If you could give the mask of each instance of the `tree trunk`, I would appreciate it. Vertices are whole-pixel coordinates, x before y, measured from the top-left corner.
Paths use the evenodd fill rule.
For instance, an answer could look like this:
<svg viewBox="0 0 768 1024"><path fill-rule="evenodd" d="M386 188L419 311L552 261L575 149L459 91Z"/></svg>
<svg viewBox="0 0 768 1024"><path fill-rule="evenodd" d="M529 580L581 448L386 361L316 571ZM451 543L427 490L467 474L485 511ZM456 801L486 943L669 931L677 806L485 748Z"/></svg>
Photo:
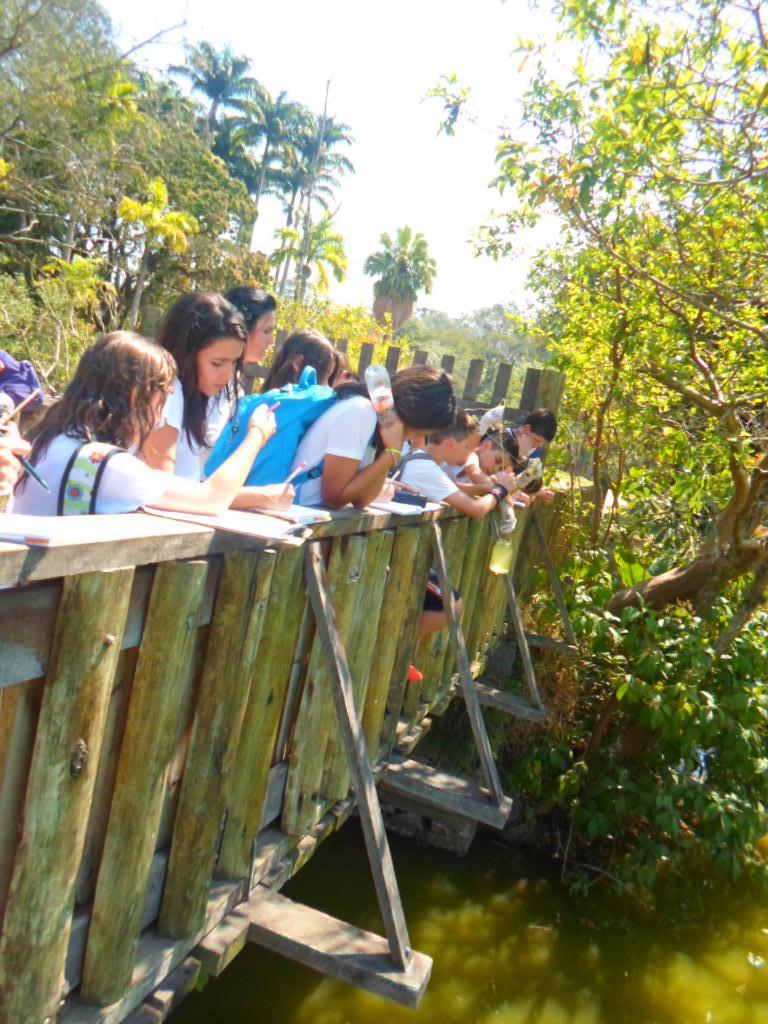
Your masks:
<svg viewBox="0 0 768 1024"><path fill-rule="evenodd" d="M149 254L149 245L145 242L135 288L134 291L128 316L128 326L132 331L136 328L142 295L146 282Z"/></svg>
<svg viewBox="0 0 768 1024"><path fill-rule="evenodd" d="M375 319L382 325L387 312L391 317L391 328L394 335L412 316L414 305L414 300L401 300L389 295L382 295L374 298L373 313Z"/></svg>

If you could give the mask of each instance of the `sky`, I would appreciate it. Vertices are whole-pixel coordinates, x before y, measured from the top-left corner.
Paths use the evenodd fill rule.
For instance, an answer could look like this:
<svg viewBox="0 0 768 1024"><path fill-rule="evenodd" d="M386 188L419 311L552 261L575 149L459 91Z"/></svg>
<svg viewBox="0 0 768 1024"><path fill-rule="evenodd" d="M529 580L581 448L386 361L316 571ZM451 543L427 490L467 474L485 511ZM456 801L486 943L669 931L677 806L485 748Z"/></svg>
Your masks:
<svg viewBox="0 0 768 1024"><path fill-rule="evenodd" d="M438 269L432 292L418 303L456 316L498 302L526 303L525 278L531 253L556 235L557 226L547 221L521 240L521 254L498 263L474 256L471 238L493 209L503 209L506 202L491 187L498 125L519 123L518 101L524 82L514 50L518 38L554 33L546 13L530 11L527 0L400 0L376 6L368 0L284 0L278 3L249 3L232 0L100 0L113 17L125 46L177 25L181 25L138 54L139 63L156 70L182 61L182 42L207 40L219 48L227 44L253 62L252 74L274 95L281 91L318 112L322 109L326 83L330 79L329 113L349 125L355 141L348 153L356 172L345 177L338 193L337 228L344 237L349 267L346 282L332 285L330 297L336 301L369 306L373 281L361 271L365 258L379 247L379 236L407 224L424 234ZM476 122L463 121L453 138L438 134L442 104L424 97L442 75L455 72L472 90L468 107ZM255 247L268 252L274 247L273 230L283 222L278 199L265 199L254 238Z"/></svg>

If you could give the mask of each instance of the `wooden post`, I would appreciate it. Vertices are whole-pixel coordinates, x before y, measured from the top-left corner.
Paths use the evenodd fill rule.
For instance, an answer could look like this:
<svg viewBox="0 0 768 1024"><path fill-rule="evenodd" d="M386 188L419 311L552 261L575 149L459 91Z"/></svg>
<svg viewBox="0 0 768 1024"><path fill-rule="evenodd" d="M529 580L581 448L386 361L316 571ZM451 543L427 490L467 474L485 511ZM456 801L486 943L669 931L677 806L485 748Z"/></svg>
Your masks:
<svg viewBox="0 0 768 1024"><path fill-rule="evenodd" d="M504 574L504 581L507 597L507 603L516 641L523 665L524 675L530 696L536 706L540 708L543 706L539 692L534 668L518 604L512 576L512 568L510 571ZM497 540L502 536L495 517L493 517L492 524L494 535Z"/></svg>
<svg viewBox="0 0 768 1024"><path fill-rule="evenodd" d="M119 999L130 982L134 957L134 946L140 932L142 910L165 793L184 684L187 679L208 566L206 562L163 563L157 570L149 603L120 754L105 843L95 893L81 987L86 1002L111 1003Z"/></svg>
<svg viewBox="0 0 768 1024"><path fill-rule="evenodd" d="M335 343L335 347L341 352L346 354L348 349L348 339L340 339Z"/></svg>
<svg viewBox="0 0 768 1024"><path fill-rule="evenodd" d="M472 359L470 362L463 394L464 401L473 401L477 399L482 379L484 364L484 360L480 359Z"/></svg>
<svg viewBox="0 0 768 1024"><path fill-rule="evenodd" d="M159 932L179 939L194 934L202 926L225 798L225 784L237 746L252 678L253 660L263 621L265 599L254 598L254 586L261 595L263 575L272 573L275 557L260 558L256 552L240 551L225 554L195 715L176 816L159 922Z"/></svg>
<svg viewBox="0 0 768 1024"><path fill-rule="evenodd" d="M455 362L455 357L451 355L443 355L441 359L441 368L445 370L448 374L453 374Z"/></svg>
<svg viewBox="0 0 768 1024"><path fill-rule="evenodd" d="M362 382L365 369L372 363L374 350L374 345L371 343L363 343L361 347L360 355L357 368L357 376Z"/></svg>
<svg viewBox="0 0 768 1024"><path fill-rule="evenodd" d="M402 629L406 626L407 596L415 585L413 578L421 530L416 527L404 527L397 530L390 560L390 565L374 648L374 655L369 671L368 691L362 715L362 720L370 759L375 762L379 756L380 736L386 709L387 697Z"/></svg>
<svg viewBox="0 0 768 1024"><path fill-rule="evenodd" d="M391 377L396 373L401 352L401 349L397 346L392 345L388 346L385 364L388 372Z"/></svg>
<svg viewBox="0 0 768 1024"><path fill-rule="evenodd" d="M350 639L345 645L350 673L354 684L354 701L361 719L365 705L371 662L380 656L375 647L377 631L388 573L388 566L394 537L392 531L378 531L369 537L360 585L360 598L350 630ZM321 793L326 802L334 803L346 797L349 791L350 776L342 738L337 730L331 730L327 747Z"/></svg>
<svg viewBox="0 0 768 1024"><path fill-rule="evenodd" d="M319 543L306 545L306 573L309 597L316 619L317 631L331 674L331 690L357 798L359 813L380 910L393 962L400 970L407 970L412 954L398 887L360 719L355 706L353 687L344 649L338 630Z"/></svg>
<svg viewBox="0 0 768 1024"><path fill-rule="evenodd" d="M443 596L444 607L447 613L450 634L457 653L459 677L475 742L480 758L482 771L492 798L500 807L504 802L504 796L485 727L471 672L471 668L456 610L453 590L446 563L439 523L432 523L434 551L437 571Z"/></svg>
<svg viewBox="0 0 768 1024"><path fill-rule="evenodd" d="M424 365L428 363L428 357L429 353L425 350L417 350L414 355L413 362L413 366L420 365Z"/></svg>
<svg viewBox="0 0 768 1024"><path fill-rule="evenodd" d="M113 679L118 660L134 572L133 568L65 578L52 646L25 801L22 830L10 886L0 942L0 1021L40 1023L56 1018L62 991L64 966L71 924L78 869L81 859Z"/></svg>
<svg viewBox="0 0 768 1024"><path fill-rule="evenodd" d="M308 669L288 754L289 766L282 812L282 828L287 834L301 836L310 830L322 813L320 794L328 737L333 727L334 710L330 691L329 670L320 638L316 635L310 656ZM340 631L343 638L348 640L357 602L361 601L359 586L368 541L364 535L352 535L335 539L330 556L328 574Z"/></svg>
<svg viewBox="0 0 768 1024"><path fill-rule="evenodd" d="M567 641L570 645L576 646L576 638L567 608L564 595L558 574L552 558L546 538L537 512L533 509L532 514L533 528L541 553L558 608L566 635Z"/></svg>
<svg viewBox="0 0 768 1024"><path fill-rule="evenodd" d="M227 784L227 818L216 873L221 878L244 878L250 874L253 839L259 832L277 734L291 672L293 655L305 604L303 580L303 551L295 548L283 548L279 553L270 588L261 639L253 669L253 678L234 765Z"/></svg>
<svg viewBox="0 0 768 1024"><path fill-rule="evenodd" d="M508 363L501 363L498 367L490 404L492 408L501 403L505 403L508 393L512 370L512 365Z"/></svg>

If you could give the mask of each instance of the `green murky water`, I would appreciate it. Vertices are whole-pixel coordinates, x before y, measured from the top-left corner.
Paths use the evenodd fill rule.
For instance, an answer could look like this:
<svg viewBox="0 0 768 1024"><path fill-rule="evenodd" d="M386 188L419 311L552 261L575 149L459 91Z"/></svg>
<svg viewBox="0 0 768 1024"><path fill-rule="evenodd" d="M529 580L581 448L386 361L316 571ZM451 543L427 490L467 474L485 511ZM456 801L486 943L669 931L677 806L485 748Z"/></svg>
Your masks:
<svg viewBox="0 0 768 1024"><path fill-rule="evenodd" d="M557 873L482 837L464 860L394 839L393 850L413 946L435 958L432 979L418 1011L408 1011L314 973L252 947L245 949L220 978L189 997L172 1019L172 1024L470 1024L761 1024L768 1021L768 907L754 894L699 877L659 892L655 911L618 891L593 887L588 899L573 898L560 884ZM380 928L361 835L352 821L322 846L318 853L285 890L286 894L375 931Z"/></svg>

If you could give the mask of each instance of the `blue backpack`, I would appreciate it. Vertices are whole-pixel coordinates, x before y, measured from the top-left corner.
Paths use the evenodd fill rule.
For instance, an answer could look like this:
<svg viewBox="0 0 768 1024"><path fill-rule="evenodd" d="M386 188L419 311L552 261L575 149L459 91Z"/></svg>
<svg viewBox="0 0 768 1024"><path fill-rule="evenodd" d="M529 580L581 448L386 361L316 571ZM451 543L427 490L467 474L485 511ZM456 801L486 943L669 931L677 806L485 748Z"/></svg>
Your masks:
<svg viewBox="0 0 768 1024"><path fill-rule="evenodd" d="M296 386L292 384L260 394L246 396L239 400L235 416L228 422L214 446L205 466L205 477L209 476L239 447L254 409L259 405L281 403L274 413L278 429L259 453L245 482L246 487L282 483L288 475L299 443L310 426L335 403L336 395L332 388L318 384L315 367L305 367Z"/></svg>

